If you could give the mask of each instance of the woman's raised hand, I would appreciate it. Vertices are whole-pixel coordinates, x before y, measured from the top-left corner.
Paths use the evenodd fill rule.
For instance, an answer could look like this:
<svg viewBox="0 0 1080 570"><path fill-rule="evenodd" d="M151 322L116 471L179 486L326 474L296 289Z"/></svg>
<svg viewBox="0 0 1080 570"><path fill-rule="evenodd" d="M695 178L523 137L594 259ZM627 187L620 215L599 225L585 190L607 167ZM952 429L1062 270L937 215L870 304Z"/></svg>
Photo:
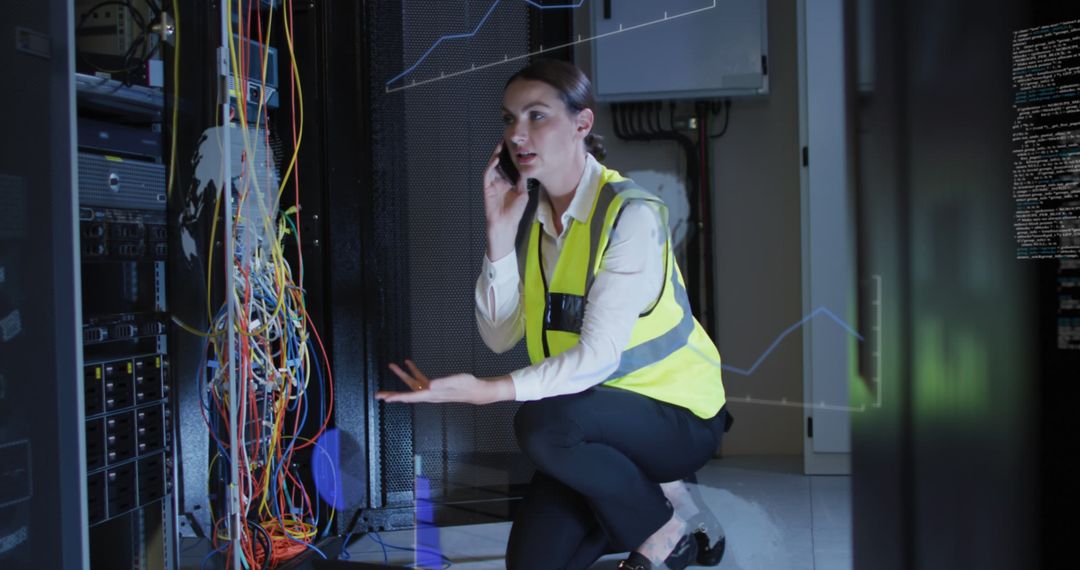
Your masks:
<svg viewBox="0 0 1080 570"><path fill-rule="evenodd" d="M516 184L509 181L499 169L499 157L505 142L499 142L484 173L484 199L488 236L488 258L493 261L500 259L513 251L517 228L528 202L526 179L523 175Z"/></svg>
<svg viewBox="0 0 1080 570"><path fill-rule="evenodd" d="M486 404L501 401L514 400L516 391L510 376L482 379L466 373L453 375L436 379L430 379L410 360L405 360L408 371L391 362L390 369L410 389L404 392L386 391L378 391L375 395L375 399L386 402L409 403L455 403Z"/></svg>

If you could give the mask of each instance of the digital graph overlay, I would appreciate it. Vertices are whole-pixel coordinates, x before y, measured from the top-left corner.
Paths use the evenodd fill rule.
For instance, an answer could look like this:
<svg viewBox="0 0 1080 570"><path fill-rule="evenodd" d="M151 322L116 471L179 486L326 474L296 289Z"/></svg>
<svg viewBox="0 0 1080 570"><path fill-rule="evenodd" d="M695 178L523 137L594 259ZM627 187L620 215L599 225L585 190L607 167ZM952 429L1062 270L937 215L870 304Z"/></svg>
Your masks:
<svg viewBox="0 0 1080 570"><path fill-rule="evenodd" d="M882 283L880 275L874 275L874 296L870 303L873 309L873 321L870 327L870 340L872 344L873 371L871 380L875 388L876 396L871 408L882 408L881 372L882 368ZM866 342L866 338L860 334L849 324L824 307L818 307L808 315L779 334L769 347L764 351L748 369L722 364L721 368L725 371L747 377L753 374L769 355L785 338L816 317L824 316L837 323L841 328L861 342ZM788 401L785 397L779 400L757 399L748 394L744 396L728 396L727 401L732 402L789 407L807 408L836 411L863 412L867 410L867 405L853 406L840 405L818 402Z"/></svg>
<svg viewBox="0 0 1080 570"><path fill-rule="evenodd" d="M504 0L495 0L471 32L445 35L436 40L421 56L415 63L396 76L386 82L385 93L392 93L444 80L511 62L526 59L530 57L626 32L701 13L717 7L717 0L712 0L710 5L674 14L663 11L661 16L656 19L627 26L620 23L618 29L586 37L579 34L576 40L551 47L540 46L538 50L528 53L514 56L504 55L504 59L478 65L474 63L468 68L448 73L442 71L438 76L419 80L402 81L410 75L444 42L471 38L479 32L496 8ZM564 9L576 9L583 5L584 0L573 3L554 5L544 5L531 0L518 0L535 8L543 10Z"/></svg>

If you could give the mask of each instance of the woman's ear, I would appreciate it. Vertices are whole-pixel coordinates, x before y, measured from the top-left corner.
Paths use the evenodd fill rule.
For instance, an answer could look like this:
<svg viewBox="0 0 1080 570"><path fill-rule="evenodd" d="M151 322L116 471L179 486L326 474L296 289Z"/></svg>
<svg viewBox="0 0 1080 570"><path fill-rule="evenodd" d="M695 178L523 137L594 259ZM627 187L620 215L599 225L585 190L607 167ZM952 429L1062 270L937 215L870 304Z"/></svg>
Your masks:
<svg viewBox="0 0 1080 570"><path fill-rule="evenodd" d="M577 125L577 129L581 136L583 138L589 134L593 125L594 119L594 113L592 109L586 108L579 112L576 117Z"/></svg>

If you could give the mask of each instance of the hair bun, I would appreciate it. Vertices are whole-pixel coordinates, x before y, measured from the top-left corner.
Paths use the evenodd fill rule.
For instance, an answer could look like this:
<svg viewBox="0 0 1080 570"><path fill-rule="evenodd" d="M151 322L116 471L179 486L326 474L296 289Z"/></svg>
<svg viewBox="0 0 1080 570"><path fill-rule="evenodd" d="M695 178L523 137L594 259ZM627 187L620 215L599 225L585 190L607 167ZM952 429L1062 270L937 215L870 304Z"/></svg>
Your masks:
<svg viewBox="0 0 1080 570"><path fill-rule="evenodd" d="M587 150L599 161L603 161L606 156L606 149L603 143L603 136L591 133L584 140Z"/></svg>

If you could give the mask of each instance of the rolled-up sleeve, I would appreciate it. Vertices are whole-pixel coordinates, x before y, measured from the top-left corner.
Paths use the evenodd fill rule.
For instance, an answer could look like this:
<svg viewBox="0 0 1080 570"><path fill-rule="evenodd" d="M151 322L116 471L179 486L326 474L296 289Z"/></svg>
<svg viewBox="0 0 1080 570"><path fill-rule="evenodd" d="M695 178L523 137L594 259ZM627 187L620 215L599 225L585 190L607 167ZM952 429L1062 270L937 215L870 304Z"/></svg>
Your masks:
<svg viewBox="0 0 1080 570"><path fill-rule="evenodd" d="M512 253L494 262L485 257L483 267L476 283L475 297L477 326L481 337L487 346L494 352L501 353L513 348L524 336L524 316L520 306L521 286L516 255Z"/></svg>

